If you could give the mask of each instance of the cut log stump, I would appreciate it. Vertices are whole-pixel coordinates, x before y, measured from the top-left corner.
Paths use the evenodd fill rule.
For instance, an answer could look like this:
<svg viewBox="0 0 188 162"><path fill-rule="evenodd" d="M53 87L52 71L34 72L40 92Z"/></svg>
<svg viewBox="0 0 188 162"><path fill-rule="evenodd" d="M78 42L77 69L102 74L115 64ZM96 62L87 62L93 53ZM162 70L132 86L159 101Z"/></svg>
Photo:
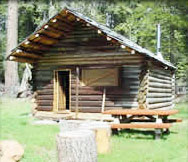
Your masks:
<svg viewBox="0 0 188 162"><path fill-rule="evenodd" d="M110 150L110 142L111 130L111 126L109 124L102 122L91 122L89 123L85 123L81 124L79 129L86 129L93 130L95 133L97 148L97 152L101 154L104 154L109 152Z"/></svg>
<svg viewBox="0 0 188 162"><path fill-rule="evenodd" d="M61 162L97 162L97 150L96 146L95 135L93 131L89 130L77 130L75 131L71 131L63 132L58 134L56 139L57 143L58 157L58 161Z"/></svg>
<svg viewBox="0 0 188 162"><path fill-rule="evenodd" d="M97 147L97 152L101 154L104 154L109 152L110 150L110 141L111 131L111 127L108 123L96 121L90 121L72 120L61 120L60 123L60 132L64 133L64 132L68 131L81 130L92 130L95 134L96 143Z"/></svg>

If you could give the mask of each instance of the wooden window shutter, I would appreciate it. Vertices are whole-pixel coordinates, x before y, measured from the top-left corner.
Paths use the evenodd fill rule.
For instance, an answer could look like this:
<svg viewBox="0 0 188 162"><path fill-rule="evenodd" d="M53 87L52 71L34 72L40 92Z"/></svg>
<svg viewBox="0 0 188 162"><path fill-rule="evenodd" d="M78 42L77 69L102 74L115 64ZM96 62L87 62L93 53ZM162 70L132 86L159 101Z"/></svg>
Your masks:
<svg viewBox="0 0 188 162"><path fill-rule="evenodd" d="M118 86L118 68L114 68L112 69L83 69L82 72L82 85L89 86Z"/></svg>

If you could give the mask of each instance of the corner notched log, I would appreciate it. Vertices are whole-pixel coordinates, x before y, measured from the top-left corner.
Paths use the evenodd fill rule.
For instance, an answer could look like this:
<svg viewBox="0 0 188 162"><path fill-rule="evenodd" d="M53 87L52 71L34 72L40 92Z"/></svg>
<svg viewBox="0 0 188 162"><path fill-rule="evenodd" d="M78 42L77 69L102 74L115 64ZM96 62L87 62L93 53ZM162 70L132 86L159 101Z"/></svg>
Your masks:
<svg viewBox="0 0 188 162"><path fill-rule="evenodd" d="M139 76L140 83L138 97L139 108L142 109L146 109L147 107L147 98L146 98L148 91L148 87L149 79L148 81L149 73L149 69L148 71L147 66L143 67L141 74L140 72L140 78Z"/></svg>

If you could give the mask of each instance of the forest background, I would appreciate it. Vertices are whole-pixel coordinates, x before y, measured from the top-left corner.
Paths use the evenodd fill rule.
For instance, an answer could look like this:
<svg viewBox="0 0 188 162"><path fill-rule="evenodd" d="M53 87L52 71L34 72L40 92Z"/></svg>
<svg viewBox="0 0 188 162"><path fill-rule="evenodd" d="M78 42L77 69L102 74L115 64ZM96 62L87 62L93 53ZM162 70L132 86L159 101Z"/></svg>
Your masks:
<svg viewBox="0 0 188 162"><path fill-rule="evenodd" d="M177 67L176 75L176 79L188 83L187 75L188 77L188 1L186 0L135 0L92 0L28 0L18 0L18 44L22 41L30 34L36 30L41 25L63 8L66 6L76 10L97 21L108 26L113 30L121 34L143 47L148 49L156 54L156 45L157 41L156 36L156 25L160 22L162 31L161 42L161 51L163 56ZM7 13L8 5L7 0L0 0L0 83L4 83L6 49L7 19ZM18 67L19 79L21 80L25 66L25 64L19 62L19 69Z"/></svg>

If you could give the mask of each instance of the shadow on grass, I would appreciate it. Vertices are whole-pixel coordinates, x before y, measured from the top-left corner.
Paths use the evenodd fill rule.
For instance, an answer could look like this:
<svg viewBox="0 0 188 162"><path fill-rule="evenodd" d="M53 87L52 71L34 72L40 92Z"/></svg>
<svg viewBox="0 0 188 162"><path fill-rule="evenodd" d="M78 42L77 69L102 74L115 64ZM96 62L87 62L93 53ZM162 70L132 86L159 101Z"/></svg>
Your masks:
<svg viewBox="0 0 188 162"><path fill-rule="evenodd" d="M29 113L21 113L20 116L29 116L31 114Z"/></svg>
<svg viewBox="0 0 188 162"><path fill-rule="evenodd" d="M126 138L129 139L140 139L155 140L155 131L153 130L144 130L128 129L124 129L122 130L113 132L112 134L117 136L120 137ZM172 132L168 133L163 133L161 136L161 140L167 140L167 139L170 133L171 134L177 134L177 132Z"/></svg>

